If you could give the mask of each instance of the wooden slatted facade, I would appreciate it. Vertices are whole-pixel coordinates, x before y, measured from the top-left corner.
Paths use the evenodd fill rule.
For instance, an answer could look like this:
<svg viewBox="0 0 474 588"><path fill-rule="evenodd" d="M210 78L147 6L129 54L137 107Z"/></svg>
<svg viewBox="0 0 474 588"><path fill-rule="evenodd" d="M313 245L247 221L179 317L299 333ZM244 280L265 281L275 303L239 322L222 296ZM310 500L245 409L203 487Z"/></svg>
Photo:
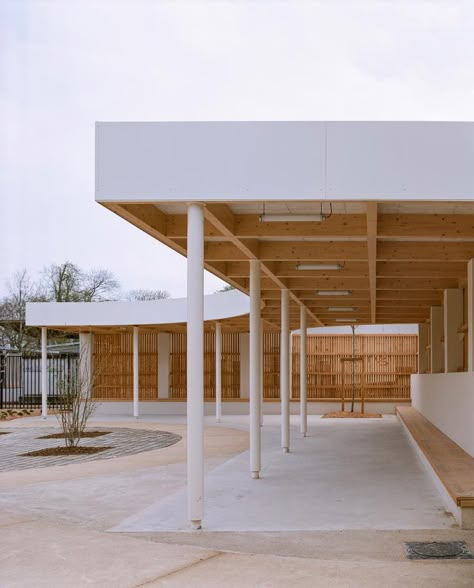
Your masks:
<svg viewBox="0 0 474 588"><path fill-rule="evenodd" d="M365 398L369 400L410 400L410 374L417 372L418 335L391 335L355 335L355 355L362 360L355 362L355 380L357 397L359 397L362 384ZM307 389L308 399L319 400L339 400L342 395L343 385L346 398L350 396L352 383L352 367L346 366L345 379L343 383L342 358L352 357L352 335L309 335L307 342L307 368L308 378ZM293 365L292 376L292 398L299 398L299 361L300 337L294 334L292 360Z"/></svg>
<svg viewBox="0 0 474 588"><path fill-rule="evenodd" d="M361 384L364 388L364 395L367 400L410 400L410 374L417 371L417 335L385 335L355 335L355 354L363 359L357 362L355 368L356 391L359 397ZM344 383L346 397L350 396L352 378L349 367L343 383L341 358L352 356L352 335L316 335L310 334L307 343L308 399L321 401L340 400ZM127 332L122 334L98 334L94 336L93 361L95 376L94 398L102 400L131 401L133 396L132 355L132 334ZM139 343L139 377L140 401L158 401L158 332L140 332ZM222 400L240 400L240 338L237 332L222 332ZM265 400L277 400L280 396L280 339L278 331L264 332L263 384ZM186 333L170 333L169 400L186 400ZM206 401L215 399L215 332L205 332L204 351L204 393ZM300 340L298 335L293 335L292 348L292 399L299 399L299 356Z"/></svg>

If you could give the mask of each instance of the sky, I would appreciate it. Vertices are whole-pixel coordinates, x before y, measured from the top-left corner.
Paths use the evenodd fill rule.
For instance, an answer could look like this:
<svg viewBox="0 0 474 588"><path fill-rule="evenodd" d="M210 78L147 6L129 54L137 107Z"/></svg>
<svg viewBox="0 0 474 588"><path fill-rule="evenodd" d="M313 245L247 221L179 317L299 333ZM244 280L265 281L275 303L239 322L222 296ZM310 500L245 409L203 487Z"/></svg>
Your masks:
<svg viewBox="0 0 474 588"><path fill-rule="evenodd" d="M6 293L6 280L16 271L25 268L36 278L44 266L69 260L85 269L110 268L125 289L147 288L168 290L172 296L186 296L186 260L94 202L94 121L257 120L474 120L474 1L371 0L283 1L259 0L170 1L118 0L1 0L0 5L0 296ZM206 275L205 291L210 294L223 285L216 277Z"/></svg>

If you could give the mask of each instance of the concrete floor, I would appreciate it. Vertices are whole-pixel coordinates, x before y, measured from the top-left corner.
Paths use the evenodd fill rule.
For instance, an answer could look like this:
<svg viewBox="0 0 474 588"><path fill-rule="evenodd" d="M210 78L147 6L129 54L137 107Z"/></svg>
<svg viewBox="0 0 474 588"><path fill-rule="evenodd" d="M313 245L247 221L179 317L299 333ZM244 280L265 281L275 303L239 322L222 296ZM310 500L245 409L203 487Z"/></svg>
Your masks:
<svg viewBox="0 0 474 588"><path fill-rule="evenodd" d="M249 455L246 451L220 465L207 475L205 487L206 505L204 529L212 531L300 531L356 529L442 529L455 527L455 519L445 511L441 498L405 436L396 416L387 416L382 419L352 420L313 419L307 438L300 438L296 424L292 427L292 453L284 454L280 449L279 417L268 416L262 431L262 471L260 480L251 480L248 473ZM138 532L186 531L189 527L186 517L186 494L184 487L160 500L114 527L113 531ZM227 421L240 426L242 417L228 417Z"/></svg>
<svg viewBox="0 0 474 588"><path fill-rule="evenodd" d="M206 495L214 500L226 525L236 521L238 512L246 521L255 516L259 526L276 510L265 505L266 488L272 489L272 498L281 501L281 520L288 526L295 515L300 527L303 523L301 497L312 499L307 511L319 529L334 528L334 519L339 530L255 531L212 531L214 513L208 500L205 531L131 533L106 531L131 522L145 523L144 513L158 511L166 501L176 501L185 480L186 433L182 417L130 419L96 419L96 425L168 430L183 435L183 440L169 448L118 458L80 464L0 473L0 587L5 588L47 588L96 586L102 588L137 588L142 586L265 587L295 586L343 588L351 587L458 588L474 586L474 561L413 562L405 560L404 541L464 540L474 550L474 531L461 531L443 511L441 502L394 419L350 423L326 421L311 416L310 438L295 441L292 454L284 456L279 450L277 417L266 417L264 431L264 477L254 482L248 478L246 417L226 417L222 425L216 427L212 418L206 419ZM44 422L37 418L0 424L1 428L51 426L55 417ZM276 487L283 484L295 497L283 503ZM242 504L250 505L253 499L264 511L243 512ZM328 499L332 520L320 500L324 495ZM341 486L331 493L327 492L331 479ZM291 466L292 477L283 475L287 464ZM390 485L395 489L384 499L384 492ZM304 491L298 487L306 480ZM302 464L308 471L302 476Z"/></svg>

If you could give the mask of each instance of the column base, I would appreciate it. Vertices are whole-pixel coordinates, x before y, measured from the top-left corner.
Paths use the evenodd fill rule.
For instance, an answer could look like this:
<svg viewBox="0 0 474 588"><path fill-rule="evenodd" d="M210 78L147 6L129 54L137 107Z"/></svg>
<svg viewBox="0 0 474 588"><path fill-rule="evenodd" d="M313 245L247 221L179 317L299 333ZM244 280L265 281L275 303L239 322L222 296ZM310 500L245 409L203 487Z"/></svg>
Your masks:
<svg viewBox="0 0 474 588"><path fill-rule="evenodd" d="M251 474L251 478L254 479L258 479L260 478L259 471L252 471Z"/></svg>
<svg viewBox="0 0 474 588"><path fill-rule="evenodd" d="M191 520L191 526L193 530L201 530L202 528L202 521L200 520Z"/></svg>
<svg viewBox="0 0 474 588"><path fill-rule="evenodd" d="M289 453L289 448L287 447L283 447L282 449L283 453Z"/></svg>
<svg viewBox="0 0 474 588"><path fill-rule="evenodd" d="M219 417L217 420L216 418L216 423L221 423L221 419Z"/></svg>
<svg viewBox="0 0 474 588"><path fill-rule="evenodd" d="M307 435L308 434L304 431L301 432L303 438L305 438Z"/></svg>

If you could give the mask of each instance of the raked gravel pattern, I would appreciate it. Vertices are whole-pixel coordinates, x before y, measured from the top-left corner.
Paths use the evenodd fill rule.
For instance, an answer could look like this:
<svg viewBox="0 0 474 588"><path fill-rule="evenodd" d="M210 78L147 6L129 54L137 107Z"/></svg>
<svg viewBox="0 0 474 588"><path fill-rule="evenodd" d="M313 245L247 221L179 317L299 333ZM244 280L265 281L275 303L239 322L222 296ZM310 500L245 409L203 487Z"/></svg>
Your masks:
<svg viewBox="0 0 474 588"><path fill-rule="evenodd" d="M22 454L50 447L64 446L64 439L39 439L39 437L60 432L58 428L47 428L9 429L5 427L1 431L9 433L0 435L0 471L13 471L33 468L75 464L124 456L164 448L174 444L181 440L181 436L170 432L145 430L140 429L93 427L86 429L91 430L110 431L109 434L98 437L82 439L79 446L112 447L99 453L69 456L29 457L20 456Z"/></svg>

